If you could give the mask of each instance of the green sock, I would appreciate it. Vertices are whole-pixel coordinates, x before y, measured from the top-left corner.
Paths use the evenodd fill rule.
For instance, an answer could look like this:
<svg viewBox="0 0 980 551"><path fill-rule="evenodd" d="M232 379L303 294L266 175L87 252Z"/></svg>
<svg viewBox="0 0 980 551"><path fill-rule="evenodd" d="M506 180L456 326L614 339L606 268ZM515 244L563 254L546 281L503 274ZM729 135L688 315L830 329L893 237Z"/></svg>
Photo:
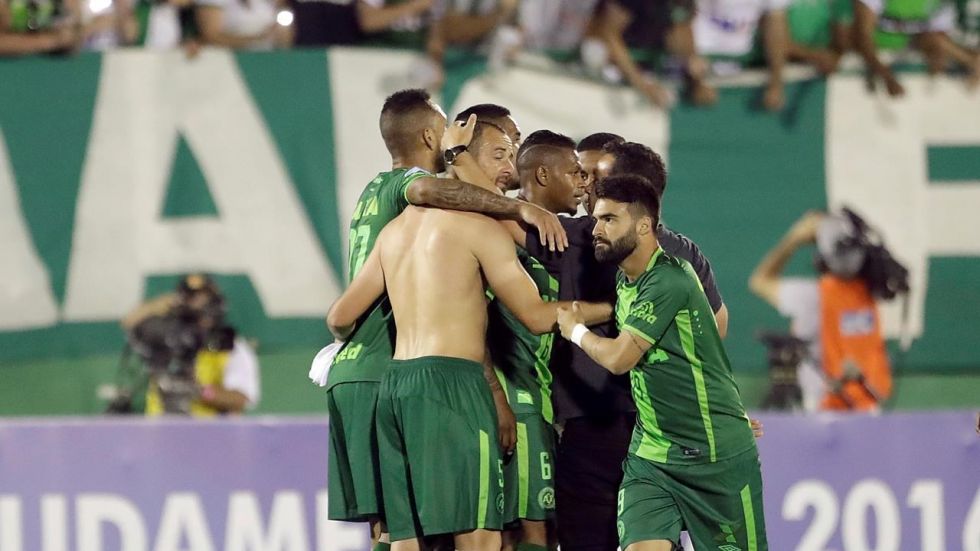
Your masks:
<svg viewBox="0 0 980 551"><path fill-rule="evenodd" d="M379 542L374 545L372 551L390 551L391 545L392 544L388 543Z"/></svg>
<svg viewBox="0 0 980 551"><path fill-rule="evenodd" d="M547 547L539 545L527 543L519 543L516 548L516 551L548 551Z"/></svg>

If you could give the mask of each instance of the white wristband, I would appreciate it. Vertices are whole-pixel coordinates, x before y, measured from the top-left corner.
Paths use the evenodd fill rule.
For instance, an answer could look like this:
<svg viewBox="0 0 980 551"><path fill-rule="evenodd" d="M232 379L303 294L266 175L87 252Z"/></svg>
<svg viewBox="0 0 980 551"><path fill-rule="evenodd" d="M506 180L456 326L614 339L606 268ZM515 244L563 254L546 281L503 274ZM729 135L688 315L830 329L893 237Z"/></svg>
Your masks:
<svg viewBox="0 0 980 551"><path fill-rule="evenodd" d="M574 326L572 331L571 338L570 337L571 342L580 347L582 346L582 340L586 334L590 332L588 328L583 324L579 323Z"/></svg>

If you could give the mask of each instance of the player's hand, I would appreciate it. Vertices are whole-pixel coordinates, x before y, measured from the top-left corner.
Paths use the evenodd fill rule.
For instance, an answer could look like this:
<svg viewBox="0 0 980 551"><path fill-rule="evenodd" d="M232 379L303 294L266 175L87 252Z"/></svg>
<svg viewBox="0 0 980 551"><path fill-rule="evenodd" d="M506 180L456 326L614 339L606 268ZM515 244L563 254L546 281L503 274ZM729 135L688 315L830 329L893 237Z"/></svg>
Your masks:
<svg viewBox="0 0 980 551"><path fill-rule="evenodd" d="M501 449L508 455L514 452L517 440L516 417L506 400L495 400L496 409L498 420L498 433Z"/></svg>
<svg viewBox="0 0 980 551"><path fill-rule="evenodd" d="M782 83L770 83L766 88L763 97L763 106L770 112L782 110L785 105L785 95Z"/></svg>
<svg viewBox="0 0 980 551"><path fill-rule="evenodd" d="M533 204L525 202L520 206L520 217L522 221L537 228L542 245L546 247L551 251L564 251L568 246L568 241L566 233L559 221L557 215L543 208Z"/></svg>
<svg viewBox="0 0 980 551"><path fill-rule="evenodd" d="M448 127L443 136L441 145L444 151L460 145L468 146L473 136L477 118L476 114L472 114L466 121L455 121Z"/></svg>
<svg viewBox="0 0 980 551"><path fill-rule="evenodd" d="M584 322L584 317L577 301L572 303L571 308L567 307L559 307L557 310L557 320L562 336L566 339L571 340L572 333L575 326Z"/></svg>
<svg viewBox="0 0 980 551"><path fill-rule="evenodd" d="M750 424L753 434L756 439L761 438L764 434L763 425L761 421L756 419L750 419Z"/></svg>

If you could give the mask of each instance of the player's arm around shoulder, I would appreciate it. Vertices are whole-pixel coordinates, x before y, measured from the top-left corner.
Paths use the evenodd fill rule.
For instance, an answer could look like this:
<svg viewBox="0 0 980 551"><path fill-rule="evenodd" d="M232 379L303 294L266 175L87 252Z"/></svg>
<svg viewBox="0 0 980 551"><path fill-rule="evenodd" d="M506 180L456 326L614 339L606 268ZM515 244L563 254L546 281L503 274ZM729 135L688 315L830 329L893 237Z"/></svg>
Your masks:
<svg viewBox="0 0 980 551"><path fill-rule="evenodd" d="M544 334L552 331L556 321L556 304L543 302L532 280L518 260L513 240L507 231L497 223L489 219L475 222L472 228L473 233L469 236L473 252L490 287L499 300L534 334Z"/></svg>
<svg viewBox="0 0 980 551"><path fill-rule="evenodd" d="M381 242L382 238L380 235L378 241L361 269L345 291L330 309L327 318L327 325L336 338L343 340L347 339L353 331L356 323L383 294L385 290L385 281L380 259Z"/></svg>

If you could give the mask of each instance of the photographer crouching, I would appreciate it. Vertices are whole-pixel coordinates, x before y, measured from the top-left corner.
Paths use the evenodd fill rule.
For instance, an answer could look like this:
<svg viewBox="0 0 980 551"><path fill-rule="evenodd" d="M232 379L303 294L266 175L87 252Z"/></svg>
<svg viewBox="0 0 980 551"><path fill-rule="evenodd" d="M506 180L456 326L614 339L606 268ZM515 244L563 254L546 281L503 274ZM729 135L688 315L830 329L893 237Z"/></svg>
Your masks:
<svg viewBox="0 0 980 551"><path fill-rule="evenodd" d="M773 362L774 356L795 364L797 383L802 393L802 406L805 411L827 410L877 411L893 390L891 368L881 331L876 298L888 300L908 291L908 271L891 257L879 236L852 210L845 208L839 213L808 212L799 219L754 270L749 282L750 289L791 320L790 337L767 335L762 340L767 344L773 372L786 373L787 362ZM783 275L784 267L799 248L815 243L817 248L815 265L820 277L788 277ZM773 389L781 388L785 393L786 381L773 380Z"/></svg>
<svg viewBox="0 0 980 551"><path fill-rule="evenodd" d="M147 377L146 404L146 415L178 414L204 417L239 413L256 405L260 397L259 366L255 351L225 320L225 299L213 279L204 274L192 274L182 278L173 292L155 298L139 306L122 320L122 326L127 333L128 346L139 357Z"/></svg>

